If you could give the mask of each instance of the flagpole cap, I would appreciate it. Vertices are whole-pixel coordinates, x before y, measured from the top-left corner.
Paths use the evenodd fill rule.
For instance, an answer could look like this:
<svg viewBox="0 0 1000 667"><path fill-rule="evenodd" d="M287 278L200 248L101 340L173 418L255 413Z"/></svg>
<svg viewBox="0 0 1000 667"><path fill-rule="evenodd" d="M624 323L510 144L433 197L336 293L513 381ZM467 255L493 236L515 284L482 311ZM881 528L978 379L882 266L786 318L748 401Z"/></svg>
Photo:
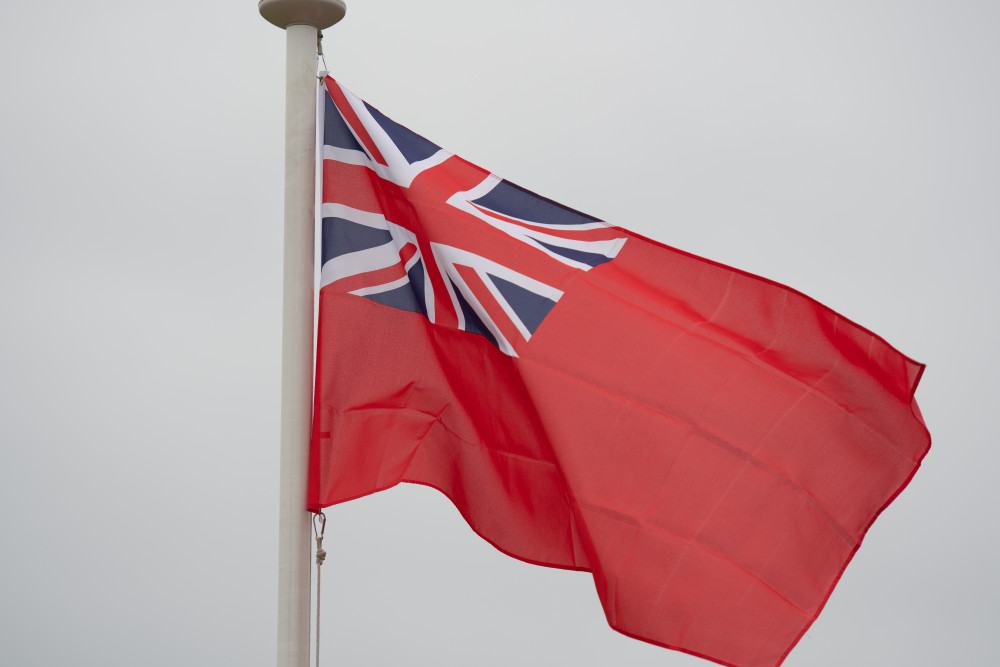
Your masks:
<svg viewBox="0 0 1000 667"><path fill-rule="evenodd" d="M313 26L321 30L333 25L342 19L346 12L345 3L341 0L260 0L258 4L259 13L269 22L283 29L291 25L301 24Z"/></svg>

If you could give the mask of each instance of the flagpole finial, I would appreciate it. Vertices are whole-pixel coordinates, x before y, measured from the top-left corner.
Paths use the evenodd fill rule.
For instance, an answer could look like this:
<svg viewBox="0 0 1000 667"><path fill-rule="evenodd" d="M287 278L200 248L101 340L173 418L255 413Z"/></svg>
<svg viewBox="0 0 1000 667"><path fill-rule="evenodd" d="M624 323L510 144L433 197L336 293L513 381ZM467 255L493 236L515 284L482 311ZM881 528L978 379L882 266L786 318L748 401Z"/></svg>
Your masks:
<svg viewBox="0 0 1000 667"><path fill-rule="evenodd" d="M346 12L346 4L341 0L259 0L258 7L260 14L269 22L283 29L291 25L301 24L313 26L320 30L329 27L341 20Z"/></svg>

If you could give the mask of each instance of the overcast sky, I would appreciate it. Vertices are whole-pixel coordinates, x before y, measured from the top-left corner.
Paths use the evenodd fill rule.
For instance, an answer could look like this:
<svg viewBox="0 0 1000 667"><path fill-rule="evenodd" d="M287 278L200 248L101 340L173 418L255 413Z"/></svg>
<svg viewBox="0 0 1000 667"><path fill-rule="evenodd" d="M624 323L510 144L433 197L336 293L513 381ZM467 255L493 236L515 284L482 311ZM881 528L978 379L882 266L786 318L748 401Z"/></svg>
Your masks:
<svg viewBox="0 0 1000 667"><path fill-rule="evenodd" d="M383 112L459 155L548 197L669 244L791 285L865 326L928 367L917 396L935 443L912 483L876 523L820 617L785 663L789 667L988 665L1000 663L1000 558L997 420L1000 182L1000 5L993 0L641 1L349 0L347 19L325 33L326 60L335 77ZM254 0L164 2L48 0L5 5L0 37L0 378L0 664L16 666L273 665L275 656L283 149L284 33L259 17ZM608 628L589 575L532 566L505 556L473 534L450 503L431 488L406 486L328 510L322 617L324 665L607 665L695 667L709 662L623 637Z"/></svg>

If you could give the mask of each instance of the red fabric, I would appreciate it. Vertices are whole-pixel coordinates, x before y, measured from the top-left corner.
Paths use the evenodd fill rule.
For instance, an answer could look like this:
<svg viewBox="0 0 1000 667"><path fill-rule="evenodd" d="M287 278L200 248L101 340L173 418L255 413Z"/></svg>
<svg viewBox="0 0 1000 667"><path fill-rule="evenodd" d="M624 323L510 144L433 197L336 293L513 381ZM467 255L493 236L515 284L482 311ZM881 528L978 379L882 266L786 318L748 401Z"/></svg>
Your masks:
<svg viewBox="0 0 1000 667"><path fill-rule="evenodd" d="M923 368L868 331L792 289L613 228L628 239L613 261L558 277L563 295L530 339L515 343L516 357L504 353L484 337L352 294L337 281L321 289L315 403L308 504L312 511L409 481L429 485L445 492L476 532L505 553L535 564L591 571L609 623L624 634L727 664L743 667L778 666L813 621L875 518L911 479L931 443L913 398ZM388 198L406 197L406 189L387 184L358 167L340 169L324 186L324 201L352 200L391 219Z"/></svg>

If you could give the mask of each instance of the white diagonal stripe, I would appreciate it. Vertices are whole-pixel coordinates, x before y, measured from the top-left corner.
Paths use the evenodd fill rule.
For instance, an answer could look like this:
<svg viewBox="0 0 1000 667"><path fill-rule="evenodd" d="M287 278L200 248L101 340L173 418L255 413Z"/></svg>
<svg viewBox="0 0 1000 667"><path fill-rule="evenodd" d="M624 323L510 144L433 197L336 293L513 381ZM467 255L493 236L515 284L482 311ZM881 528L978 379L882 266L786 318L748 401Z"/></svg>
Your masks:
<svg viewBox="0 0 1000 667"><path fill-rule="evenodd" d="M322 267L320 283L321 287L346 277L390 267L400 263L399 251L395 243L391 241L379 246L338 256L326 262Z"/></svg>

